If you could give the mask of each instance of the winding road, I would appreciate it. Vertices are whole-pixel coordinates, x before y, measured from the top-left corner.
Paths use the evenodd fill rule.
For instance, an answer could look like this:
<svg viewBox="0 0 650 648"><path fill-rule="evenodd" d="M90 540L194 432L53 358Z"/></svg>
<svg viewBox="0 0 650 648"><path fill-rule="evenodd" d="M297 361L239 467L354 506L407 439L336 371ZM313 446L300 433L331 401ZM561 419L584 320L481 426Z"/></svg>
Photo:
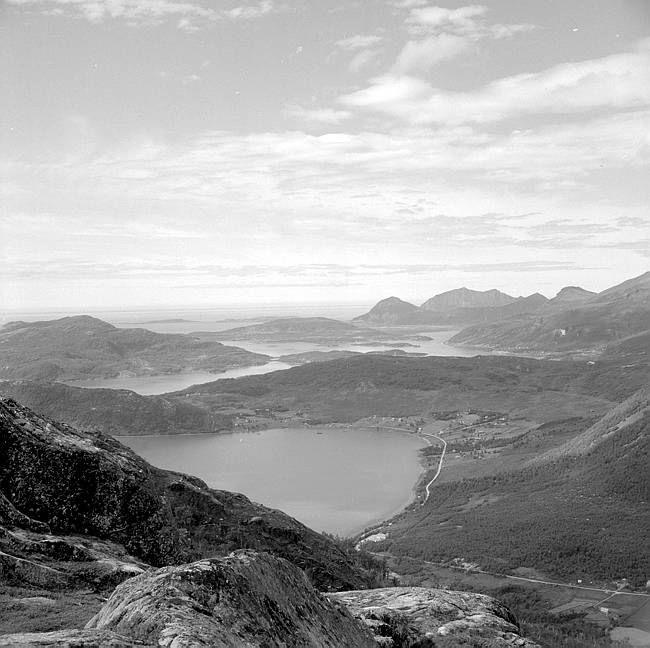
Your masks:
<svg viewBox="0 0 650 648"><path fill-rule="evenodd" d="M423 432L419 434L423 437L431 437L436 439L443 444L443 449L440 458L437 470L433 478L425 485L425 497L420 506L424 506L430 497L430 487L440 475L443 465L447 447L447 442L438 435ZM386 426L375 426L376 428L400 431L413 434L413 430L408 428L402 428ZM424 438L430 446L431 444L428 438Z"/></svg>

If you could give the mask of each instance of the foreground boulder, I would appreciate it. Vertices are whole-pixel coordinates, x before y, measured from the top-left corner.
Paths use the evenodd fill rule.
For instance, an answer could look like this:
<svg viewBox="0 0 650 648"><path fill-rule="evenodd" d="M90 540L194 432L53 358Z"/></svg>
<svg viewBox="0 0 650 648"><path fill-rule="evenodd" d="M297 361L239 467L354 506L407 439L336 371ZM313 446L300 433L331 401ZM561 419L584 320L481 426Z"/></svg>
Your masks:
<svg viewBox="0 0 650 648"><path fill-rule="evenodd" d="M185 565L165 568L130 579L118 586L102 609L86 626L87 630L113 631L118 635L141 641L146 645L183 647L210 646L214 648L311 646L321 648L369 648L377 645L371 633L353 618L344 607L327 599L311 586L303 572L288 562L274 556L247 551L238 551L225 558L203 560Z"/></svg>
<svg viewBox="0 0 650 648"><path fill-rule="evenodd" d="M506 608L486 595L415 587L405 587L321 594L311 585L303 572L287 561L269 554L240 550L226 557L206 559L183 565L163 568L138 575L120 584L83 630L6 635L0 637L0 646L70 648L145 646L167 646L171 648L369 648L439 648L463 645L484 645L493 648L538 648L536 644L521 637L516 621Z"/></svg>
<svg viewBox="0 0 650 648"><path fill-rule="evenodd" d="M374 633L378 643L385 648L442 646L479 645L476 641L487 640L491 648L509 648L515 646L525 648L539 648L537 644L520 636L517 621L507 608L491 597L482 594L417 587L395 587L327 594L329 599L344 604L352 614Z"/></svg>

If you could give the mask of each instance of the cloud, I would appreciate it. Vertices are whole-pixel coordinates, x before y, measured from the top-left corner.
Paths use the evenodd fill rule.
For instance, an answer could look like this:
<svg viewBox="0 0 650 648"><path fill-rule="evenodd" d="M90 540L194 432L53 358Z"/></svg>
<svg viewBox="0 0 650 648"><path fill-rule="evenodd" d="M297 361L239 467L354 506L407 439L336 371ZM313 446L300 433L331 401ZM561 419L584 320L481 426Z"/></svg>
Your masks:
<svg viewBox="0 0 650 648"><path fill-rule="evenodd" d="M456 31L469 31L474 30L476 23L475 19L481 17L487 13L487 7L478 5L472 5L454 9L450 9L434 6L416 7L412 9L406 23L412 31L419 33L423 31L442 29L450 29Z"/></svg>
<svg viewBox="0 0 650 648"><path fill-rule="evenodd" d="M10 4L17 6L33 5L39 8L43 13L50 14L54 12L75 17L81 17L93 23L99 23L109 18L123 20L131 26L156 25L170 19L177 19L177 28L191 32L209 23L224 20L252 20L280 10L272 0L261 0L256 4L244 5L227 9L218 9L191 2L171 0L5 0Z"/></svg>
<svg viewBox="0 0 650 648"><path fill-rule="evenodd" d="M497 24L489 25L485 19L487 7L480 5L473 5L452 9L434 6L422 6L418 4L401 5L410 10L405 22L406 30L415 38L406 43L390 71L396 75L428 71L440 62L451 59L467 51L472 43L485 39L499 39L512 37L516 34L533 30L534 26L526 24Z"/></svg>
<svg viewBox="0 0 650 648"><path fill-rule="evenodd" d="M456 92L439 89L424 81L408 75L389 74L374 78L368 87L341 97L340 102L348 108L364 109L397 117L414 124L446 123L451 124L495 122L522 115L539 114L576 114L594 110L639 108L650 105L650 39L639 42L633 51L585 61L557 65L541 72L520 74L497 80L477 90Z"/></svg>
<svg viewBox="0 0 650 648"><path fill-rule="evenodd" d="M288 117L302 121L319 123L324 124L338 124L345 120L349 119L352 115L351 111L343 110L338 110L330 108L319 108L311 109L296 105L289 105L284 109L284 114Z"/></svg>
<svg viewBox="0 0 650 648"><path fill-rule="evenodd" d="M390 72L398 75L416 71L427 71L442 61L453 58L467 49L469 42L464 38L455 35L443 34L433 36L417 41L409 41L402 50Z"/></svg>
<svg viewBox="0 0 650 648"><path fill-rule="evenodd" d="M368 35L360 34L354 36L345 38L337 41L336 44L340 49L347 51L353 51L370 47L376 45L382 41L384 37L377 35Z"/></svg>
<svg viewBox="0 0 650 648"><path fill-rule="evenodd" d="M339 51L354 53L353 58L349 61L348 67L352 72L357 73L365 67L381 53L381 49L377 46L384 40L383 36L368 34L359 34L339 40L335 43Z"/></svg>
<svg viewBox="0 0 650 648"><path fill-rule="evenodd" d="M377 49L367 49L358 52L350 61L348 66L351 71L356 73L360 71L381 54L381 51Z"/></svg>

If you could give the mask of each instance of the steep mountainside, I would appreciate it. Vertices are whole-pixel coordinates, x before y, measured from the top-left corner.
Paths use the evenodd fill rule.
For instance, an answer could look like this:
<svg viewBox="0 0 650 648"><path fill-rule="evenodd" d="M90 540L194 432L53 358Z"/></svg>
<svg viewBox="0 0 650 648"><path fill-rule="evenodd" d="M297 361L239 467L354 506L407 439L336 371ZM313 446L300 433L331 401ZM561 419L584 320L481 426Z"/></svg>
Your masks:
<svg viewBox="0 0 650 648"><path fill-rule="evenodd" d="M221 371L234 367L261 364L268 360L267 356L223 345L216 341L202 341L191 335L154 333L145 329L121 329L90 316L75 316L55 320L35 322L10 322L0 329L0 379L63 380L114 376L123 371L133 375L150 375L194 370Z"/></svg>
<svg viewBox="0 0 650 648"><path fill-rule="evenodd" d="M515 301L514 297L494 289L485 291L476 291L463 287L438 294L424 302L421 306L422 310L444 312L460 308L495 307L507 305Z"/></svg>
<svg viewBox="0 0 650 648"><path fill-rule="evenodd" d="M642 333L650 329L650 272L602 292L585 301L577 300L552 301L548 306L532 316L510 319L491 324L470 326L451 338L452 343L488 347L512 352L565 353L598 355L609 344L623 338Z"/></svg>
<svg viewBox="0 0 650 648"><path fill-rule="evenodd" d="M364 586L367 578L335 544L281 512L251 502L243 495L209 489L200 479L155 468L112 438L96 432L85 432L44 418L10 400L2 400L0 406L0 522L10 528L15 526L59 537L81 535L121 544L126 553L153 565L173 564L206 556L221 555L238 548L247 547L276 554L305 569L313 582L324 590ZM18 576L22 568L20 560L30 559L29 551L43 552L38 540L22 541L14 535L0 534L0 549L14 557Z"/></svg>
<svg viewBox="0 0 650 648"><path fill-rule="evenodd" d="M561 445L536 458L533 463L538 464L547 462L569 456L587 455L611 437L619 435L627 428L635 425L641 420L650 415L650 386L641 389L617 406L613 408L601 419L580 434Z"/></svg>
<svg viewBox="0 0 650 648"><path fill-rule="evenodd" d="M650 449L650 412L647 388L605 415L602 419L572 440L519 469L437 484L427 504L394 520L384 547L398 554L434 561L450 561L459 557L499 573L521 567L533 567L561 580L582 579L610 583L625 576L635 588L643 587L650 572L650 556L647 551L647 539L650 532L650 474L647 469ZM544 433L551 434L553 425L547 425ZM517 441L520 445L527 442L525 438Z"/></svg>

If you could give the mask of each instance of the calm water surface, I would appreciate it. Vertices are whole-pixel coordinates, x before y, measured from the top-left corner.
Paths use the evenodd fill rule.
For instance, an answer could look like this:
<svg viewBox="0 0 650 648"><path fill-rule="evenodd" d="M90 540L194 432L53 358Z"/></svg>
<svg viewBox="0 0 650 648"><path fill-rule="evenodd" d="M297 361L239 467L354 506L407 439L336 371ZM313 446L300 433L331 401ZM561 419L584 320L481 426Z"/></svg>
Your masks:
<svg viewBox="0 0 650 648"><path fill-rule="evenodd" d="M93 388L126 389L131 390L143 395L152 395L181 390L195 384L200 384L228 378L235 378L248 375L258 375L278 370L287 369L293 365L277 361L273 361L262 365L241 367L220 373L198 372L192 372L151 376L133 376L73 381L68 384L78 387Z"/></svg>
<svg viewBox="0 0 650 648"><path fill-rule="evenodd" d="M319 427L315 428L281 428L252 433L215 434L180 436L123 437L119 439L154 465L200 476L211 487L243 493L254 501L282 510L316 530L346 535L361 529L373 521L396 513L410 501L413 488L421 471L418 450L427 444L417 436L382 430Z"/></svg>

